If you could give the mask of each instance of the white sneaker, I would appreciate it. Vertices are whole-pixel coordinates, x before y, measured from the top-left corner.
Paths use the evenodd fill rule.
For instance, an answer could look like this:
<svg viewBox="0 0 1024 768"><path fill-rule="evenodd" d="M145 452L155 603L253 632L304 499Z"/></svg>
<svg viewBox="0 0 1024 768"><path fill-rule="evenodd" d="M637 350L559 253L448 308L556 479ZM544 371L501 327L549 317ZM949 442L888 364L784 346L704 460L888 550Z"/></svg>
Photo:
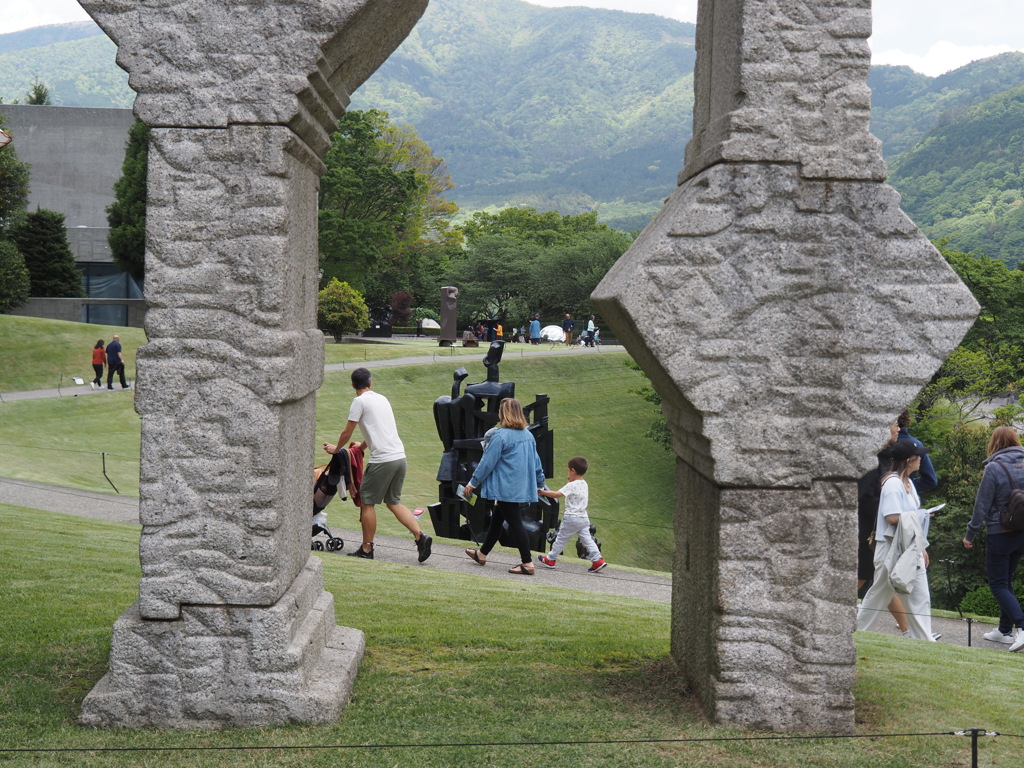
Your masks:
<svg viewBox="0 0 1024 768"><path fill-rule="evenodd" d="M983 638L989 641L998 643L1009 644L1013 643L1014 639L1012 634L1004 634L997 628L984 634Z"/></svg>
<svg viewBox="0 0 1024 768"><path fill-rule="evenodd" d="M1018 652L1024 649L1024 629L1018 627L1015 631L1013 642L1008 649L1011 652Z"/></svg>

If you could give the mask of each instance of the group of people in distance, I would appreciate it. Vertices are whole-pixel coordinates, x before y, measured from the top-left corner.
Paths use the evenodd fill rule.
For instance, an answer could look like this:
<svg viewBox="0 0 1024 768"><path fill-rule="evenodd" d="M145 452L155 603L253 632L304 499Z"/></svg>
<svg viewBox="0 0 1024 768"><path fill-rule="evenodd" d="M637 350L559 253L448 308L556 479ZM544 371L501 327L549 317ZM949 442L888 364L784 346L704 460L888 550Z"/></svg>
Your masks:
<svg viewBox="0 0 1024 768"><path fill-rule="evenodd" d="M107 367L107 376L106 389L113 390L113 377L118 376L122 390L129 388L125 375L125 362L119 335L114 334L110 343L106 345L103 339L98 340L92 351L92 366L94 370L94 377L90 384L92 389L102 388L102 381L105 363Z"/></svg>
<svg viewBox="0 0 1024 768"><path fill-rule="evenodd" d="M909 414L906 410L890 428L890 439L878 454L879 467L865 475L859 483L859 513L858 590L870 579L874 580L859 605L856 628L866 631L875 628L888 610L903 635L927 641L936 641L940 635L932 632L928 579L928 532L933 511L921 508L920 494L937 486L937 478L928 456L929 448L908 434ZM994 430L989 441L985 468L962 545L969 550L983 527L986 531L986 579L1000 609L999 627L983 635L987 640L1008 645L1011 652L1024 651L1024 612L1013 591L1013 578L1024 551L1024 531L1005 530L1000 515L1007 506L1014 487L1024 488L1024 449L1015 430L1002 425Z"/></svg>
<svg viewBox="0 0 1024 768"><path fill-rule="evenodd" d="M484 452L465 490L466 497L478 489L480 496L492 502L492 515L484 541L479 549L466 549L466 554L480 565L485 565L488 555L496 544L506 522L522 562L508 570L512 574L533 575L535 571L527 534L523 524L523 508L537 500L539 495L566 498L566 510L558 536L550 553L540 560L548 567L554 567L558 556L571 536L578 533L591 561L590 572L600 571L606 564L589 532L590 522L587 514L588 488L583 476L587 470L587 461L580 456L570 460L568 484L558 491L548 490L535 441L520 402L512 397L499 402L498 427L490 431ZM406 456L390 402L382 395L372 390L372 379L368 368L357 368L350 376L356 395L350 407L348 419L336 443L323 443L324 451L333 455L346 446L357 427L364 441L351 444L362 451L369 451L369 462L359 487L362 545L348 555L368 559L374 559L374 540L377 522L375 507L382 502L413 535L421 564L431 555L432 538L422 531L414 514L400 502L406 471Z"/></svg>

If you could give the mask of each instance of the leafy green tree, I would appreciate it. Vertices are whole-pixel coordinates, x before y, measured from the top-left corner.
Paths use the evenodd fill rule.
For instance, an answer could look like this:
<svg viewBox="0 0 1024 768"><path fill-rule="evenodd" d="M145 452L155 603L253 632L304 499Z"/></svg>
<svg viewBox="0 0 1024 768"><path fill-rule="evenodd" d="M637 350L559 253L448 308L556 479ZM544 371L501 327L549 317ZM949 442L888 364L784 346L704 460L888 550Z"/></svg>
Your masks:
<svg viewBox="0 0 1024 768"><path fill-rule="evenodd" d="M543 250L539 245L507 235L486 235L475 239L462 257L452 261L446 280L459 288L459 323L464 324L479 317L493 317L502 321L524 317L529 313L532 305L530 295L532 270Z"/></svg>
<svg viewBox="0 0 1024 768"><path fill-rule="evenodd" d="M564 216L556 211L539 212L531 207L509 207L497 213L477 212L460 227L469 243L488 235L502 235L548 247L559 245L570 245L578 241L583 233L604 232L614 232L608 226L598 223L596 212Z"/></svg>
<svg viewBox="0 0 1024 768"><path fill-rule="evenodd" d="M0 239L0 313L5 313L24 304L29 299L30 278L23 256L16 246L11 242L5 239Z"/></svg>
<svg viewBox="0 0 1024 768"><path fill-rule="evenodd" d="M10 227L10 237L24 257L31 281L30 292L33 297L84 297L81 274L77 267L67 238L64 215L58 212L46 209L37 209Z"/></svg>
<svg viewBox="0 0 1024 768"><path fill-rule="evenodd" d="M353 333L368 327L370 320L367 306L362 296L347 283L332 278L326 287L318 293L318 324L321 329L331 332L337 342L346 334Z"/></svg>
<svg viewBox="0 0 1024 768"><path fill-rule="evenodd" d="M919 397L919 408L926 414L938 404L949 403L960 410L960 419L988 418L985 407L992 398L1010 391L1019 391L1024 377L1024 272L1009 269L1004 263L981 255L967 254L947 248L941 240L937 245L944 256L970 290L981 307L979 316L961 344L945 362Z"/></svg>
<svg viewBox="0 0 1024 768"><path fill-rule="evenodd" d="M624 233L608 228L582 231L573 242L544 249L531 272L533 287L531 293L535 300L534 309L545 317L561 317L567 312L580 319L594 313L589 297L606 273L630 246L633 237Z"/></svg>
<svg viewBox="0 0 1024 768"><path fill-rule="evenodd" d="M434 252L423 245L425 240L452 241L446 221L456 208L444 199L444 194L452 185L442 164L410 128L392 126L385 112L351 110L342 117L325 160L327 169L321 181L319 214L321 265L325 279L338 278L363 291L372 307L386 308L394 291L410 289L423 257Z"/></svg>
<svg viewBox="0 0 1024 768"><path fill-rule="evenodd" d="M27 205L30 178L29 165L20 161L17 155L15 140L0 150L0 229L4 229L17 219L24 215ZM0 129L6 129L6 115L0 112Z"/></svg>
<svg viewBox="0 0 1024 768"><path fill-rule="evenodd" d="M129 130L121 177L115 182L114 189L115 200L106 210L110 229L108 241L115 264L138 281L144 277L145 265L145 244L149 127L137 119Z"/></svg>

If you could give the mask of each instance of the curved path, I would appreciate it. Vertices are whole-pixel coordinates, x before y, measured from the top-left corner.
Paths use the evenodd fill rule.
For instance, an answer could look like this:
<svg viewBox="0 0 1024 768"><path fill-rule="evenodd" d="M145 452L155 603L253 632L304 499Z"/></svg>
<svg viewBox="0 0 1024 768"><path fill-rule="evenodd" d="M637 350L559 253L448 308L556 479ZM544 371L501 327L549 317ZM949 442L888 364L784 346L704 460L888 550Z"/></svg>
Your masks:
<svg viewBox="0 0 1024 768"><path fill-rule="evenodd" d="M435 541L431 558L423 565L417 564L415 547L409 538L379 535L376 542L378 559L416 567L430 567L494 578L510 579L521 582L575 589L667 603L671 601L672 581L670 576L647 572L641 573L618 569L613 564L598 574L588 574L586 561L564 556L555 570L538 567L535 577L512 576L506 569L519 561L517 553L496 548L485 568L477 565L462 552L466 544L451 544ZM139 526L137 498L92 492L0 477L0 503ZM980 647L990 650L1002 650L1007 647L986 641L980 637L990 626L933 616L933 630L943 633L941 642ZM429 355L416 355L392 359L345 362L325 365L325 371L341 371L363 366L374 368L430 364L451 364L464 357L467 364L477 360L472 354L452 355L440 351ZM0 401L24 400L104 394L114 396L131 390L92 390L88 385L0 394ZM538 348L527 345L508 345L502 358L601 353L601 348L566 347L550 345ZM358 541L360 534L355 529L331 528L347 542ZM339 506L333 510L333 519L337 519L342 510ZM888 634L896 634L894 626L883 629ZM481 356L486 354L486 347L480 347Z"/></svg>

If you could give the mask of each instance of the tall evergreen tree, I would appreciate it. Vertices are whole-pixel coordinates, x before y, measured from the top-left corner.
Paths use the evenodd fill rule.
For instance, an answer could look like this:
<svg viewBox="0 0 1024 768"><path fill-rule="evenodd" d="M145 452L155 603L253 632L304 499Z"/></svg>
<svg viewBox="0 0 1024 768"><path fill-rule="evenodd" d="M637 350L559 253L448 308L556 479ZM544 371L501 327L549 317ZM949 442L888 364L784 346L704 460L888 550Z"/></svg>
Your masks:
<svg viewBox="0 0 1024 768"><path fill-rule="evenodd" d="M31 281L30 291L33 297L84 297L81 274L77 267L67 238L64 215L53 210L39 209L28 214L10 227L10 237L24 257Z"/></svg>
<svg viewBox="0 0 1024 768"><path fill-rule="evenodd" d="M12 142L0 150L0 230L6 228L14 221L22 216L26 210L29 187L29 164L19 161L16 150L16 142ZM0 129L6 129L6 116L0 112Z"/></svg>
<svg viewBox="0 0 1024 768"><path fill-rule="evenodd" d="M114 185L115 201L106 209L110 229L108 241L115 264L138 281L144 277L149 127L137 119L129 131L122 169L122 175Z"/></svg>
<svg viewBox="0 0 1024 768"><path fill-rule="evenodd" d="M49 88L36 78L26 95L26 104L31 105L52 105Z"/></svg>
<svg viewBox="0 0 1024 768"><path fill-rule="evenodd" d="M0 238L0 313L4 313L25 303L30 295L30 279L24 258L13 242Z"/></svg>

